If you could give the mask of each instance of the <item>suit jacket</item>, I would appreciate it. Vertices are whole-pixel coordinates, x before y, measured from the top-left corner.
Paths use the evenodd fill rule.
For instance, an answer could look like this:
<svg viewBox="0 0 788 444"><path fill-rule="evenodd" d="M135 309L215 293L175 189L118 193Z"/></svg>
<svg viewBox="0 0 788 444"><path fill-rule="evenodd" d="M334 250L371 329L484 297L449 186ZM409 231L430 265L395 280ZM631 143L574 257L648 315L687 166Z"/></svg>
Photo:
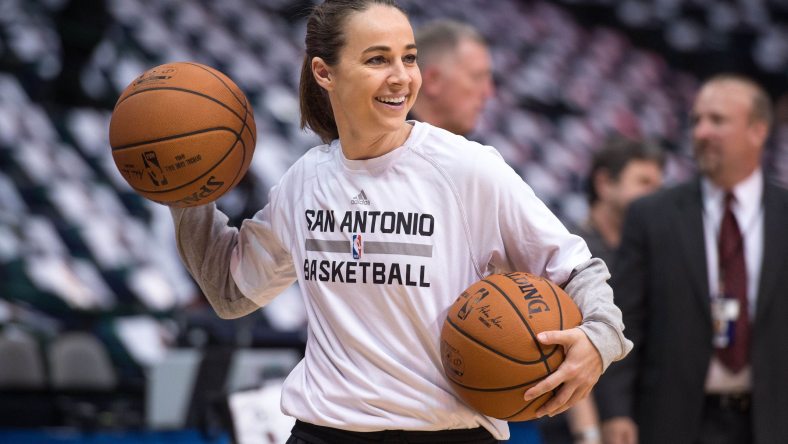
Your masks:
<svg viewBox="0 0 788 444"><path fill-rule="evenodd" d="M634 342L634 349L625 359L612 365L602 377L595 391L602 419L618 416L630 416L638 423L641 443L692 444L699 432L705 393L704 386L710 359L713 353L710 305L703 228L700 179L667 189L633 202L628 211L612 281L616 302L622 310L626 336ZM757 298L751 350L754 442L759 444L788 443L788 191L767 182L764 186L764 256Z"/></svg>

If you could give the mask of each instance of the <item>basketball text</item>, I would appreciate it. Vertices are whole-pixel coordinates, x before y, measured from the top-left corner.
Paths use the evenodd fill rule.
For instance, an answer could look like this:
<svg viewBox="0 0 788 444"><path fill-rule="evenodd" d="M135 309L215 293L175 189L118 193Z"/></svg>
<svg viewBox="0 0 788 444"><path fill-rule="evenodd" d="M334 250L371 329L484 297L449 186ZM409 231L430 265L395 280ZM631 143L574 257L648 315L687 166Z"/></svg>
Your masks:
<svg viewBox="0 0 788 444"><path fill-rule="evenodd" d="M510 273L505 275L517 284L523 298L527 301L527 305L529 318L535 314L550 311L550 307L543 299L543 297L530 281L526 277L519 273Z"/></svg>
<svg viewBox="0 0 788 444"><path fill-rule="evenodd" d="M212 195L224 185L223 181L216 180L215 176L210 176L206 182L199 190L184 198L173 202L168 202L169 205L176 204L185 204L187 205L196 203L201 201Z"/></svg>
<svg viewBox="0 0 788 444"><path fill-rule="evenodd" d="M417 287L431 287L427 279L426 267L422 265L417 269L410 264L401 265L397 263L388 264L376 262L313 260L305 259L303 268L305 280L328 282L336 282L352 284L359 283L370 283L380 285L400 285Z"/></svg>
<svg viewBox="0 0 788 444"><path fill-rule="evenodd" d="M377 211L346 211L339 224L338 231L352 233L375 233L432 236L435 228L435 221L433 215L410 212ZM305 215L309 231L326 232L336 232L336 218L333 210L322 210L306 209Z"/></svg>

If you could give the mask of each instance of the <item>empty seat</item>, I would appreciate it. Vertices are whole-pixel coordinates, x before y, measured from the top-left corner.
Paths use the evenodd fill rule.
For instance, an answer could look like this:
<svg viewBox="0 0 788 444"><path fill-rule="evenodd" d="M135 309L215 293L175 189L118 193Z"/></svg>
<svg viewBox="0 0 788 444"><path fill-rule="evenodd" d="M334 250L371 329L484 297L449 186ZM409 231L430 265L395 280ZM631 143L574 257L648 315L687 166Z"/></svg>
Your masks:
<svg viewBox="0 0 788 444"><path fill-rule="evenodd" d="M117 378L106 348L96 337L87 333L75 332L66 334L53 341L48 350L48 354L51 371L51 384L55 389L98 390L113 390L117 384Z"/></svg>
<svg viewBox="0 0 788 444"><path fill-rule="evenodd" d="M43 389L46 385L46 378L43 359L39 345L33 336L21 330L15 329L8 329L0 337L0 374L0 389Z"/></svg>

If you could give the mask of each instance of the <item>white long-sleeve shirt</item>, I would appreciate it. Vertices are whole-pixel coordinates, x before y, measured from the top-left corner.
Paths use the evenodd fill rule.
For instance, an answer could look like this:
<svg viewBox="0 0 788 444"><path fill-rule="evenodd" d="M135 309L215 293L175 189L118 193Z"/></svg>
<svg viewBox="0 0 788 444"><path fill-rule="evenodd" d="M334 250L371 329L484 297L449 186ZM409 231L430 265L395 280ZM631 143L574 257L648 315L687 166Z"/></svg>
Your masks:
<svg viewBox="0 0 788 444"><path fill-rule="evenodd" d="M402 146L378 158L352 161L344 157L338 140L312 149L293 165L271 193L269 204L238 230L226 226L226 219L212 205L186 210L173 210L182 258L215 307L229 315L250 311L250 300L261 307L297 279L304 299L308 318L308 338L305 357L290 374L283 387L282 408L285 413L309 423L355 431L372 431L388 429L435 430L484 426L500 440L508 437L507 423L476 413L455 396L442 370L439 335L448 308L466 287L490 273L517 270L541 275L566 287L584 314L583 330L602 355L603 367L627 354L632 344L624 338L620 311L614 306L605 264L593 259L581 238L570 234L520 177L504 162L496 151L430 125L416 122L409 138Z"/></svg>

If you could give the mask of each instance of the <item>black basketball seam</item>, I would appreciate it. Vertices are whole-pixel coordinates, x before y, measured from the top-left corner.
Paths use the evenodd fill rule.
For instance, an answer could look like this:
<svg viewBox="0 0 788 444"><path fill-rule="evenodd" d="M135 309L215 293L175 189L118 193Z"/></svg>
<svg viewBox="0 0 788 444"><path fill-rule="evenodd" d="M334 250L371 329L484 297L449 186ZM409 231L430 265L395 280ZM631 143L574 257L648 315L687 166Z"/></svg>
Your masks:
<svg viewBox="0 0 788 444"><path fill-rule="evenodd" d="M249 117L250 111L249 107L245 103L244 108L244 115L242 128L239 132L239 139L245 128L252 137L252 141L256 146L256 135L252 133L251 129L247 122L247 118ZM246 146L243 142L244 148L244 164L246 157Z"/></svg>
<svg viewBox="0 0 788 444"><path fill-rule="evenodd" d="M118 107L125 101L134 96L148 92L166 90L177 91L196 95L212 101L218 104L229 111L245 124L244 119L234 110L219 100L209 95L185 88L173 87L154 87L152 88L148 88L134 92L125 97L120 101L116 105L113 113L117 111Z"/></svg>
<svg viewBox="0 0 788 444"><path fill-rule="evenodd" d="M491 285L507 300L519 317L528 331L541 356L543 357L542 361L548 371L548 375L552 373L547 362L548 358L553 355L557 349L556 346L550 354L545 354L541 344L536 337L530 325L517 308L511 299L493 282L487 279L483 280ZM514 280L508 277L507 278L513 281Z"/></svg>
<svg viewBox="0 0 788 444"><path fill-rule="evenodd" d="M253 110L251 109L250 108L248 104L245 107L244 126L252 137L252 140L256 147L256 134L251 131L251 128L246 122L247 117L249 117L251 111L252 113L252 119L253 117Z"/></svg>
<svg viewBox="0 0 788 444"><path fill-rule="evenodd" d="M525 386L536 383L544 379L550 375L546 375L530 381L529 381L516 385L508 387L489 388L485 388L475 387L463 384L450 377L449 378L452 383L456 385L465 389L482 392L497 392L510 390L524 387Z"/></svg>
<svg viewBox="0 0 788 444"><path fill-rule="evenodd" d="M157 143L184 137L210 132L224 130L230 132L238 137L238 135L232 128L226 127L212 127L186 133L177 134L156 139L133 143L116 147L112 147L112 151L120 151L125 149L134 148L145 145Z"/></svg>
<svg viewBox="0 0 788 444"><path fill-rule="evenodd" d="M527 409L542 396L545 394L543 394L527 403L526 405L513 414L505 417L500 418L498 419L506 420L510 418L512 418L523 412L523 411ZM554 397L555 395L555 389L550 391L551 392Z"/></svg>
<svg viewBox="0 0 788 444"><path fill-rule="evenodd" d="M178 190L185 187L190 185L198 181L204 177L212 171L219 165L234 151L238 143L238 137L236 140L228 151L215 163L208 168L204 173L197 177L193 180L189 182L173 188L169 188L165 190L148 190L139 188L129 183L129 184L134 190L150 194L157 194L166 193ZM237 178L237 172L236 175Z"/></svg>
<svg viewBox="0 0 788 444"><path fill-rule="evenodd" d="M242 146L242 160L240 165L236 172L234 177L229 186L228 190L235 186L240 180L241 173L245 164L247 163L247 147L241 135L245 129L252 135L253 143L256 143L256 138L254 134L252 134L251 130L247 123L247 118L249 114L249 107L244 102L244 115L241 129L239 131L236 135L236 141L234 145L240 141ZM248 161L251 162L251 157Z"/></svg>
<svg viewBox="0 0 788 444"><path fill-rule="evenodd" d="M189 62L181 62L181 63L195 67L203 70L215 78L224 85L227 90L234 96L238 103L245 107L246 107L246 102L241 100L222 78L218 76L213 72L209 69L202 65Z"/></svg>
<svg viewBox="0 0 788 444"><path fill-rule="evenodd" d="M241 163L229 185L227 189L228 190L235 186L235 185L239 179L240 174L246 161L246 146L244 142L241 137L236 137L236 141L233 145L233 149L240 142L242 149L242 155L243 157Z"/></svg>
<svg viewBox="0 0 788 444"><path fill-rule="evenodd" d="M561 302L554 287L552 283L548 281L545 281L548 285L553 293L557 304L559 309L559 329L562 330L564 329L563 324L563 313L562 309Z"/></svg>
<svg viewBox="0 0 788 444"><path fill-rule="evenodd" d="M244 107L245 113L242 127L240 132L236 136L236 141L234 147L240 140L241 146L242 144L243 156L242 161L237 170L233 179L230 183L227 190L228 190L235 186L239 182L241 177L241 173L246 162L247 148L245 142L241 136L241 134L245 127L251 133L246 121L249 111L248 107L245 104ZM253 138L254 141L254 135Z"/></svg>
<svg viewBox="0 0 788 444"><path fill-rule="evenodd" d="M529 408L535 402L540 398L538 397L529 402L524 406L520 409L518 410L514 413L510 415L500 418L498 419L506 420L513 417L517 416L525 410Z"/></svg>
<svg viewBox="0 0 788 444"><path fill-rule="evenodd" d="M497 355L510 361L518 364L529 365L538 364L542 362L552 356L552 352L549 356L548 354L544 359L540 359L533 361L526 361L517 359L503 353L497 350L491 348L466 332L454 323L448 316L446 320L451 327L464 336L472 341L476 343L485 349Z"/></svg>
<svg viewBox="0 0 788 444"><path fill-rule="evenodd" d="M248 100L241 90L243 101L242 101L224 80L210 69L205 66L199 64L188 62L180 62L198 68L206 72L220 82L233 96L243 107L244 105L245 114L243 120L243 125L240 131L242 133L244 128L248 129L252 137L254 143L256 146L256 136L252 132L247 123L246 118L249 113Z"/></svg>

